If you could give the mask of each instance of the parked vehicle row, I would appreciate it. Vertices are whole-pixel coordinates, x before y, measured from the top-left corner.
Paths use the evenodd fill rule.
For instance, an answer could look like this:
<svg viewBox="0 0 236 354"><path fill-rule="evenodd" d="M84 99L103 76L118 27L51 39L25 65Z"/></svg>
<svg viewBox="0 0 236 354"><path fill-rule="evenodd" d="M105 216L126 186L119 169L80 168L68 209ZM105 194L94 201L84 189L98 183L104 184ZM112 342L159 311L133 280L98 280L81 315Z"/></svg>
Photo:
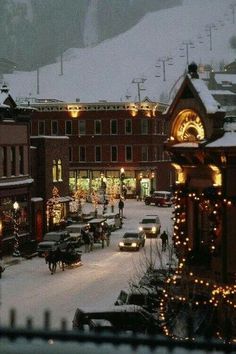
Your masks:
<svg viewBox="0 0 236 354"><path fill-rule="evenodd" d="M76 248L80 248L84 243L83 233L88 230L92 238L92 243L100 243L103 248L105 245L109 246L110 241L109 237L111 232L117 229L122 227L122 221L118 213L106 213L103 217L97 218L93 218L84 223L72 223L64 228L66 230L59 231L55 231L49 232L44 235L43 240L38 244L37 251L39 256L43 256L46 252L47 253L51 250L59 248L61 251L65 250L68 244L70 244Z"/></svg>

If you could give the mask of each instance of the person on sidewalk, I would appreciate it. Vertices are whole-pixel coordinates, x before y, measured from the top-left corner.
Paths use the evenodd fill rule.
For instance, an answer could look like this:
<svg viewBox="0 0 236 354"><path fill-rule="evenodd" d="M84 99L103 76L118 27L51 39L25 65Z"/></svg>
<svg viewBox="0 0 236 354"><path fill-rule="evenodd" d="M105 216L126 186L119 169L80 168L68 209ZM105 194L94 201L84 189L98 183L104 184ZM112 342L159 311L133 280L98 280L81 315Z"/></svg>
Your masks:
<svg viewBox="0 0 236 354"><path fill-rule="evenodd" d="M119 212L120 217L123 218L123 215L124 203L122 199L121 198L118 204Z"/></svg>
<svg viewBox="0 0 236 354"><path fill-rule="evenodd" d="M166 232L164 230L163 232L160 236L160 238L162 242L162 250L163 252L167 250L166 249L168 241L168 236Z"/></svg>
<svg viewBox="0 0 236 354"><path fill-rule="evenodd" d="M4 262L2 257L2 253L0 250L0 279L2 276L3 271L4 273L5 267Z"/></svg>

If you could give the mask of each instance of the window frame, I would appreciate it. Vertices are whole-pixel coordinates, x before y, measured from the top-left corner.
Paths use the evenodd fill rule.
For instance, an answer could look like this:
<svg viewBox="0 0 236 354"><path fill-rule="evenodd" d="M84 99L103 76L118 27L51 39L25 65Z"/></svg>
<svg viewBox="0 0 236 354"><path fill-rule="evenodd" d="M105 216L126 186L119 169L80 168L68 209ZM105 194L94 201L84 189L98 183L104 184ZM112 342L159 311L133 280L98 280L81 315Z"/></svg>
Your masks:
<svg viewBox="0 0 236 354"><path fill-rule="evenodd" d="M111 162L118 162L118 146L116 145L112 145L110 148L110 154ZM115 149L115 151L116 159L113 159L113 149Z"/></svg>
<svg viewBox="0 0 236 354"><path fill-rule="evenodd" d="M95 119L94 122L94 135L101 135L102 133L102 121L99 119ZM100 127L99 128L99 129L96 128ZM97 125L98 123L98 127Z"/></svg>
<svg viewBox="0 0 236 354"><path fill-rule="evenodd" d="M133 150L132 145L125 145L125 161L128 162L132 162L133 160ZM130 154L131 158L129 160L128 155L128 149L130 149Z"/></svg>
<svg viewBox="0 0 236 354"><path fill-rule="evenodd" d="M51 123L51 135L54 136L58 136L58 120L52 120ZM56 133L54 133L54 124L56 124Z"/></svg>
<svg viewBox="0 0 236 354"><path fill-rule="evenodd" d="M118 133L118 120L116 119L111 119L110 122L110 134L113 135L117 135ZM114 127L113 125L114 123Z"/></svg>
<svg viewBox="0 0 236 354"><path fill-rule="evenodd" d="M132 127L133 129L132 124L132 119L125 119L125 134L127 135L131 135L132 133ZM127 128L127 125L128 121L130 124L130 132Z"/></svg>

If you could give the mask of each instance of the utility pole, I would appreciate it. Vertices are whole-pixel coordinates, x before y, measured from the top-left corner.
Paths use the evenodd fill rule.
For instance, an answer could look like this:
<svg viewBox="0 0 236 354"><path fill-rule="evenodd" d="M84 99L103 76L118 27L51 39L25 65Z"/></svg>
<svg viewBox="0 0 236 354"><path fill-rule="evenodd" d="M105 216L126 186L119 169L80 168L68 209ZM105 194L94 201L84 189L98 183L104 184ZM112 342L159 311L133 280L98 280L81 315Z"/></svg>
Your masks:
<svg viewBox="0 0 236 354"><path fill-rule="evenodd" d="M140 103L141 101L141 97L140 93L141 91L145 91L145 90L142 86L141 88L141 84L142 84L147 80L144 78L136 78L132 80L133 85L134 84L137 84L138 95L138 99Z"/></svg>
<svg viewBox="0 0 236 354"><path fill-rule="evenodd" d="M232 3L230 6L230 8L232 12L232 16L233 20L232 23L235 24L235 11L236 3Z"/></svg>
<svg viewBox="0 0 236 354"><path fill-rule="evenodd" d="M60 75L62 76L64 74L63 71L63 51L61 51L60 56Z"/></svg>
<svg viewBox="0 0 236 354"><path fill-rule="evenodd" d="M40 92L39 77L39 67L38 65L36 72L37 76L36 74L37 89L37 94L41 93Z"/></svg>
<svg viewBox="0 0 236 354"><path fill-rule="evenodd" d="M159 58L156 65L155 66L155 67L160 68L162 63L163 79L163 81L166 81L166 64L169 65L173 65L172 61L171 63L172 58L170 57L162 57L160 58ZM156 77L160 77L160 75L155 75Z"/></svg>
<svg viewBox="0 0 236 354"><path fill-rule="evenodd" d="M182 44L182 46L185 48L180 48L181 51L185 51L185 54L181 54L180 57L186 57L186 65L188 68L189 62L189 51L191 47L192 49L195 48L193 42L191 41L184 41Z"/></svg>
<svg viewBox="0 0 236 354"><path fill-rule="evenodd" d="M217 29L215 24L213 23L211 24L210 24L206 26L206 30L208 31L208 35L206 36L209 36L210 51L212 51L212 32L213 28L215 30Z"/></svg>

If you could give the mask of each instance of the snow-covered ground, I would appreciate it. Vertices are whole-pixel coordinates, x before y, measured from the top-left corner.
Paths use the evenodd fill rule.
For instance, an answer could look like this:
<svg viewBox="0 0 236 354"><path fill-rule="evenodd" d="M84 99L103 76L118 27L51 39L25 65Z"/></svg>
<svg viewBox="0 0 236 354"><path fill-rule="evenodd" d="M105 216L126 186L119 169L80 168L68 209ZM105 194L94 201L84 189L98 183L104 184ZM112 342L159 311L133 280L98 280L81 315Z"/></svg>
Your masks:
<svg viewBox="0 0 236 354"><path fill-rule="evenodd" d="M0 325L8 324L9 311L12 307L17 309L17 324L23 325L27 317L33 317L35 326L43 326L43 312L48 308L52 314L52 327L58 327L62 318L68 320L68 328L71 328L73 316L77 306L93 306L102 307L113 304L121 289L127 287L130 281L135 281L144 273L146 266L145 257L150 258L150 245L152 245L152 252L161 240L147 239L145 247L138 252L118 252L118 242L126 230L138 227L138 223L145 214L158 214L163 228L171 233L172 225L171 219L173 208L161 208L153 206L147 206L135 200L126 200L124 210L124 221L123 228L112 233L110 246L103 249L99 246L92 252L82 254L83 266L72 269L66 269L63 273L60 269L52 276L43 258L36 257L31 260L23 260L18 264L8 267L3 274L0 285L1 295L0 318ZM168 252L163 252L160 258L156 252L153 258L158 266L162 261L165 265L169 259ZM83 212L89 212L93 206L87 202L83 208ZM99 205L99 213L103 206ZM117 204L114 211L118 211Z"/></svg>
<svg viewBox="0 0 236 354"><path fill-rule="evenodd" d="M233 24L232 0L184 0L182 6L163 10L147 14L139 23L128 31L114 38L105 41L98 45L84 48L72 48L63 53L63 75L60 75L60 58L56 63L40 68L39 73L39 80L40 94L37 93L36 71L30 72L15 72L3 77L9 85L13 97L24 97L53 98L69 101L75 101L77 97L82 102L96 102L100 100L119 101L138 100L137 84L132 84L132 79L143 78L147 79L142 87L146 90L141 92L141 98L147 96L154 101L158 100L164 92L167 97L174 84L183 73L187 66L187 50L189 63L194 60L197 64L212 64L216 67L222 62L229 63L235 59L235 51L230 48L229 41L230 37L235 34L235 24ZM88 44L95 40L94 26L88 21L86 34ZM159 59L165 60L167 56L171 56L173 65L169 66L165 61L166 81L163 81L163 66ZM187 44L191 41L194 45L194 48ZM212 50L209 49L212 43ZM160 68L154 66L158 64Z"/></svg>

